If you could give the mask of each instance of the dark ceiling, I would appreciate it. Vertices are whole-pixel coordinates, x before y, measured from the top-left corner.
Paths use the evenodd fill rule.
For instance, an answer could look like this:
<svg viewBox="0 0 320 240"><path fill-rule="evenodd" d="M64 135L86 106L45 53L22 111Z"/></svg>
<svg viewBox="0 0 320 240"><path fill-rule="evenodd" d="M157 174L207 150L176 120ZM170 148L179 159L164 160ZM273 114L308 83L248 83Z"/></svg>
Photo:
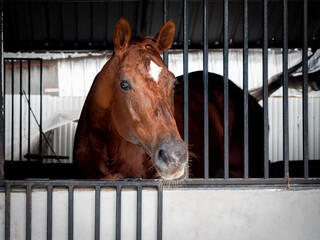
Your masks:
<svg viewBox="0 0 320 240"><path fill-rule="evenodd" d="M69 50L73 51L84 50L101 50L112 49L112 38L115 25L121 17L125 17L131 25L133 34L145 33L147 35L155 35L163 24L163 2L159 0L147 1L142 0L112 1L56 1L52 0L42 1L23 1L3 0L4 22L4 51L8 52L31 51L54 51ZM209 48L221 48L223 40L223 1L216 0L208 2L208 28ZM303 8L301 0L288 0L288 42L290 48L302 48L302 12ZM243 46L243 3L239 0L229 0L229 42L231 48L238 48ZM203 2L194 0L189 2L188 16L189 24L189 40L190 48L202 48L203 16ZM269 47L282 47L282 1L274 0L269 0L268 17L268 29ZM249 41L249 47L262 47L262 1L249 1L248 13L249 17L248 35ZM320 36L320 1L308 0L308 47L319 48ZM183 1L175 1L168 2L168 16L175 21L176 30L173 48L183 48Z"/></svg>

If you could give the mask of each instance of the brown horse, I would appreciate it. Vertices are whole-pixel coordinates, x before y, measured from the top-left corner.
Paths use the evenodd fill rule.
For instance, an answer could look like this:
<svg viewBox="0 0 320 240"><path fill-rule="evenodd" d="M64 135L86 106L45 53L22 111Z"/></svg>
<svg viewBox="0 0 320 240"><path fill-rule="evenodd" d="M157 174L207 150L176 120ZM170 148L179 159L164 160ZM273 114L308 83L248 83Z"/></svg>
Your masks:
<svg viewBox="0 0 320 240"><path fill-rule="evenodd" d="M114 46L114 54L97 75L85 102L79 121L75 137L74 152L74 160L86 178L114 179L123 178L162 178L168 180L183 178L189 157L187 147L180 135L183 131L183 77L177 78L168 70L160 55L164 51L170 48L173 40L175 27L173 21L169 20L160 30L154 39L135 37L131 39L130 28L126 20L122 18L116 25L113 38ZM203 115L202 72L189 74L190 91L189 96L190 126L189 133L191 150L196 157L190 168L190 176L197 177L203 177ZM215 176L219 170L223 168L223 119L223 84L221 76L209 74L210 101L209 105L210 139L210 176ZM230 166L230 177L243 177L243 131L242 90L230 82L229 114ZM262 160L263 147L262 115L262 109L251 96L249 102L250 144L250 176L257 176L258 162L253 160ZM178 83L178 87L174 95L174 88Z"/></svg>

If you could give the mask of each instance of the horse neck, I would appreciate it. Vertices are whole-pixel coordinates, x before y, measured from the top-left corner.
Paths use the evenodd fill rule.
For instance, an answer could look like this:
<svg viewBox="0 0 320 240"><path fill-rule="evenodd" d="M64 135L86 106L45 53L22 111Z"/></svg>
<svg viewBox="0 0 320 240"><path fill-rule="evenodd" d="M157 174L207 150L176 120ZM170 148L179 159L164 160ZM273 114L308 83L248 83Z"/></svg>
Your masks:
<svg viewBox="0 0 320 240"><path fill-rule="evenodd" d="M116 80L116 71L118 63L118 59L113 55L111 58L104 66L96 77L92 88L90 91L88 101L87 108L90 125L92 126L87 126L92 129L96 132L97 130L101 135L102 139L98 136L97 140L103 142L106 146L108 153L108 155L111 159L114 154L115 155L117 150L128 143L123 137L121 137L116 128L114 121L116 121L112 117L112 108L113 98L112 85L115 78Z"/></svg>
<svg viewBox="0 0 320 240"><path fill-rule="evenodd" d="M106 63L96 77L92 88L89 93L91 96L93 102L99 107L106 110L110 108L111 106L112 101L113 97L112 87L113 81L116 77L117 67L118 60L113 55L110 60Z"/></svg>
<svg viewBox="0 0 320 240"><path fill-rule="evenodd" d="M97 75L91 88L86 101L86 108L87 116L90 120L90 126L87 127L106 133L110 136L118 138L114 123L112 117L112 110L113 96L112 85L115 78L116 70L115 72L116 62L113 55L110 60L105 64L101 70Z"/></svg>

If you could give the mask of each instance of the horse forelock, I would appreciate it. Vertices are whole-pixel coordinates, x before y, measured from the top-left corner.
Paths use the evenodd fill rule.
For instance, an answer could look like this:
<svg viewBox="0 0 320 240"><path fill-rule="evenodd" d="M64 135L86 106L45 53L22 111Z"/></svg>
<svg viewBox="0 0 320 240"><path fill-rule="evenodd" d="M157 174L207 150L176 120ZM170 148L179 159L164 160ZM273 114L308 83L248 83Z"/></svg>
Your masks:
<svg viewBox="0 0 320 240"><path fill-rule="evenodd" d="M156 48L156 43L153 39L153 37L149 36L140 35L136 35L132 37L129 43L129 45L136 45L145 46L149 44Z"/></svg>
<svg viewBox="0 0 320 240"><path fill-rule="evenodd" d="M137 47L143 50L145 50L148 55L153 55L159 57L160 57L160 52L155 41L154 42L154 38L148 36L138 35L136 36L134 36L131 40L129 46L133 47ZM130 50L130 47L129 48Z"/></svg>

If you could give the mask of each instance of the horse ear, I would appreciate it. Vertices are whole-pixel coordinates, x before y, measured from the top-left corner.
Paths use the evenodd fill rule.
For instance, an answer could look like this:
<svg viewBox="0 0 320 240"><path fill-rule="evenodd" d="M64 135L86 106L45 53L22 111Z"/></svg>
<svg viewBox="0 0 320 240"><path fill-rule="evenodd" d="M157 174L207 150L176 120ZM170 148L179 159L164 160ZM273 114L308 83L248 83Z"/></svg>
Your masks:
<svg viewBox="0 0 320 240"><path fill-rule="evenodd" d="M129 25L126 19L125 18L121 18L118 22L115 28L113 37L114 49L116 53L120 51L121 51L128 46L130 40L131 34L131 30Z"/></svg>
<svg viewBox="0 0 320 240"><path fill-rule="evenodd" d="M173 20L171 18L160 30L159 32L154 39L155 39L156 42L159 50L162 52L170 48L172 44L174 36L175 29L175 25Z"/></svg>

